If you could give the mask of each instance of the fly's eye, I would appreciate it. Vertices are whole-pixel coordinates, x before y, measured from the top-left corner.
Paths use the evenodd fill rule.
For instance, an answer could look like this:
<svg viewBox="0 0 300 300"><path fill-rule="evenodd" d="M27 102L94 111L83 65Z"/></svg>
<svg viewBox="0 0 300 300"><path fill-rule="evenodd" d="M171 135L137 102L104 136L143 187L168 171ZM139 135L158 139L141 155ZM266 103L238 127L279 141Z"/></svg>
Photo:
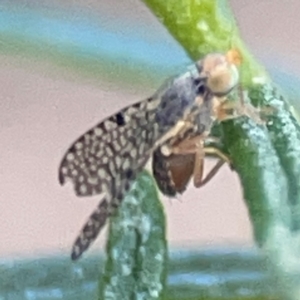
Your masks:
<svg viewBox="0 0 300 300"><path fill-rule="evenodd" d="M206 89L205 85L203 83L197 86L197 94L204 94Z"/></svg>
<svg viewBox="0 0 300 300"><path fill-rule="evenodd" d="M196 93L199 95L205 94L204 93L206 89L206 84L205 86L206 80L206 78L200 78L200 77L196 79L195 78L194 82L196 89Z"/></svg>

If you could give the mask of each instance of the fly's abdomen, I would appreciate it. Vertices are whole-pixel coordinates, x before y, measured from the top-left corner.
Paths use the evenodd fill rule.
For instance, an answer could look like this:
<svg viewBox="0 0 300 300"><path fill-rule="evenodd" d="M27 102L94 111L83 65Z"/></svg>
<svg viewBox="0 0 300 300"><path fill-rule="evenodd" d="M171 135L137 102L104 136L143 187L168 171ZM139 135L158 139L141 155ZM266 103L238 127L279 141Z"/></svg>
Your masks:
<svg viewBox="0 0 300 300"><path fill-rule="evenodd" d="M194 167L195 161L195 157L193 154L185 155L178 155L172 154L169 156L164 156L160 147L154 151L152 159L152 169L154 178L159 189L165 196L171 197L175 197L178 193L181 194L185 191L188 184L193 174Z"/></svg>

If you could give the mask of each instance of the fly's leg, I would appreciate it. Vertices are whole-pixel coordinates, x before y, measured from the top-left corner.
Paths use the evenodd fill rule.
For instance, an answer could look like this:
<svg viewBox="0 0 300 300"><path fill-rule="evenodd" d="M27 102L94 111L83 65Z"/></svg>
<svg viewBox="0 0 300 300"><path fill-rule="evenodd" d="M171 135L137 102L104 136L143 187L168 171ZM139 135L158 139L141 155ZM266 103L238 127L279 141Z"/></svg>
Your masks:
<svg viewBox="0 0 300 300"><path fill-rule="evenodd" d="M173 154L182 154L180 155L189 154L194 154L202 149L201 151L203 151L204 145L204 141L208 138L209 132L205 131L205 132L199 135L195 136L191 138L188 138L182 141L175 145L171 146L170 151Z"/></svg>
<svg viewBox="0 0 300 300"><path fill-rule="evenodd" d="M204 150L205 154L209 154L215 156L219 158L218 162L215 165L209 172L204 179L200 182L197 183L199 184L194 186L199 187L200 187L204 185L210 181L217 173L224 164L226 163L231 166L231 162L228 156L226 155L221 151L217 148L213 147L205 147Z"/></svg>
<svg viewBox="0 0 300 300"><path fill-rule="evenodd" d="M215 118L220 122L223 121L236 118L242 116L246 116L251 119L256 123L260 125L265 125L265 118L270 115L276 112L276 108L269 106L265 106L258 108L249 103L245 101L245 97L241 85L239 85L237 90L238 94L239 101L229 101L225 96L224 98L216 97L213 100L213 110Z"/></svg>
<svg viewBox="0 0 300 300"><path fill-rule="evenodd" d="M195 155L195 162L194 166L193 175L194 186L198 188L209 182L223 165L226 162L231 165L230 159L223 153L219 149L212 147L204 147L204 141L210 138L206 136L208 136L208 132L204 132L204 133L195 137L187 139L172 147L170 150L171 153L184 155L193 154ZM204 159L206 154L210 154L218 157L220 159L217 163L203 179L204 163Z"/></svg>
<svg viewBox="0 0 300 300"><path fill-rule="evenodd" d="M183 155L188 154L194 154L195 156L195 161L194 165L193 174L194 185L196 186L201 182L202 182L203 177L204 163L205 152L204 151L204 141L206 137L207 137L209 133L207 132L202 133L202 134L192 138L184 140L175 146L172 147L171 152L174 154L179 154Z"/></svg>
<svg viewBox="0 0 300 300"><path fill-rule="evenodd" d="M220 122L227 120L233 119L243 115L245 115L244 110L244 104L240 102L238 103L230 101L229 101L225 98L214 98L213 101L213 110L215 118Z"/></svg>
<svg viewBox="0 0 300 300"><path fill-rule="evenodd" d="M178 121L176 125L156 142L153 148L157 148L157 147L165 142L171 138L172 138L175 136L179 135L184 132L191 128L193 128L193 123L192 123L188 121Z"/></svg>
<svg viewBox="0 0 300 300"><path fill-rule="evenodd" d="M197 189L198 188L204 185L210 181L217 173L224 164L227 163L231 166L231 162L228 156L226 155L218 149L213 147L203 147L202 150L201 157L197 152L196 154L194 174L194 185ZM215 165L203 179L203 164L204 158L206 154L209 154L215 156L219 158L218 162ZM197 167L197 158L198 154L200 159L202 156L202 166L198 165ZM196 170L198 169L195 169L200 167L200 171Z"/></svg>
<svg viewBox="0 0 300 300"><path fill-rule="evenodd" d="M207 134L203 134L203 135L198 136L191 139L185 140L178 145L176 147L172 149L172 152L176 154L193 154L195 155L195 159L193 171L193 179L195 187L199 187L197 186L202 182L204 169L204 160L205 156L204 147L204 136Z"/></svg>
<svg viewBox="0 0 300 300"><path fill-rule="evenodd" d="M228 156L222 152L222 151L215 147L205 147L204 150L205 154L209 154L219 158L219 160L221 160L229 164L230 166L231 162Z"/></svg>
<svg viewBox="0 0 300 300"><path fill-rule="evenodd" d="M220 159L216 164L209 172L204 179L200 182L199 182L197 186L196 185L194 186L198 188L201 187L208 183L218 172L223 165L224 165L225 161Z"/></svg>
<svg viewBox="0 0 300 300"><path fill-rule="evenodd" d="M203 179L204 167L204 160L205 156L204 149L204 145L203 140L200 146L200 143L195 154L195 161L193 173L193 179L194 185L195 187L199 187Z"/></svg>
<svg viewBox="0 0 300 300"><path fill-rule="evenodd" d="M209 174L211 178L208 180L205 178L203 179L205 153L204 142L207 137L209 133L205 132L192 138L186 139L182 141L176 145L172 146L170 150L170 153L174 154L187 155L194 154L195 156L195 160L193 172L193 177L194 185L195 187L199 187L204 184L201 183L205 180L205 182L209 181L213 176L211 176L211 171Z"/></svg>
<svg viewBox="0 0 300 300"><path fill-rule="evenodd" d="M245 99L243 90L241 84L239 84L238 87L239 102L241 107L240 113L241 115L245 115L252 119L254 121L259 124L265 124L265 118L266 118L270 115L274 114L277 110L275 108L267 105L258 108L249 103L246 102Z"/></svg>

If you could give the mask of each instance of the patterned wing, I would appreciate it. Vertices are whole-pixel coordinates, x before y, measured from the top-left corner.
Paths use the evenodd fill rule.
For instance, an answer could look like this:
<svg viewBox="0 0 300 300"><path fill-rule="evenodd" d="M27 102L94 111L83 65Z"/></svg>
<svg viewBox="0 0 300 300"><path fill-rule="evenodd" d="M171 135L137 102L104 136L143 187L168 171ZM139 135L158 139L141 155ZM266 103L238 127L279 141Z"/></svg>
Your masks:
<svg viewBox="0 0 300 300"><path fill-rule="evenodd" d="M65 183L66 179L71 179L74 185L75 191L78 196L89 196L104 193L110 191L116 192L115 183L116 179L121 174L129 178L133 176L136 171L142 167L141 165L148 156L149 151L157 137L158 132L155 120L155 115L156 107L159 103L158 99L151 98L124 109L100 123L80 137L69 149L63 159L59 171L59 180L61 184Z"/></svg>
<svg viewBox="0 0 300 300"><path fill-rule="evenodd" d="M82 252L86 250L96 237L108 218L118 206L136 175L142 170L148 159L154 143L158 137L158 125L156 124L155 117L156 108L159 103L159 99L151 98L126 108L105 120L97 125L82 136L70 147L63 159L59 171L59 180L61 184L65 183L66 179L72 179L77 196L89 196L104 193L104 197L83 228L73 247L72 256L74 260L80 257Z"/></svg>
<svg viewBox="0 0 300 300"><path fill-rule="evenodd" d="M150 153L157 141L175 126L180 121L193 110L199 106L195 104L196 97L201 97L198 93L199 79L197 82L192 73L188 72L168 82L152 97L128 107L113 115L97 125L80 137L68 150L63 159L59 169L59 180L62 185L67 179L71 179L74 185L77 196L89 196L104 193L116 192L115 179L120 176L127 177L133 175L143 167L145 163L145 159L149 158ZM205 93L205 89L201 89L201 93Z"/></svg>

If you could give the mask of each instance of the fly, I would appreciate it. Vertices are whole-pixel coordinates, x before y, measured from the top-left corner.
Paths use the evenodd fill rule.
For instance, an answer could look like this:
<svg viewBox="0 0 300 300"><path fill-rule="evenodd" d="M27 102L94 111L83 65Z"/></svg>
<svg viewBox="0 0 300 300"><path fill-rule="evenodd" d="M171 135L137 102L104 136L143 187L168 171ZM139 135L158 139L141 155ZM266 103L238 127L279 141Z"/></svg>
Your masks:
<svg viewBox="0 0 300 300"><path fill-rule="evenodd" d="M190 175L194 177L195 185L201 185L202 181L203 160L206 151L202 142L207 139L212 125L215 119L222 119L223 107L227 96L237 85L239 81L238 65L234 50L230 50L227 54L215 53L207 55L188 68L186 72L171 79L162 86L152 97L127 107L102 121L77 139L71 146L63 157L59 170L59 180L62 185L68 179L72 181L77 196L89 196L102 194L101 202L90 216L73 245L71 259L77 260L96 238L108 219L117 209L137 176L143 169L151 156L162 155L156 161L165 163L174 156L190 160ZM154 175L157 170L154 166ZM180 189L185 188L185 183ZM156 175L156 181L160 179ZM169 172L167 167L165 171Z"/></svg>

